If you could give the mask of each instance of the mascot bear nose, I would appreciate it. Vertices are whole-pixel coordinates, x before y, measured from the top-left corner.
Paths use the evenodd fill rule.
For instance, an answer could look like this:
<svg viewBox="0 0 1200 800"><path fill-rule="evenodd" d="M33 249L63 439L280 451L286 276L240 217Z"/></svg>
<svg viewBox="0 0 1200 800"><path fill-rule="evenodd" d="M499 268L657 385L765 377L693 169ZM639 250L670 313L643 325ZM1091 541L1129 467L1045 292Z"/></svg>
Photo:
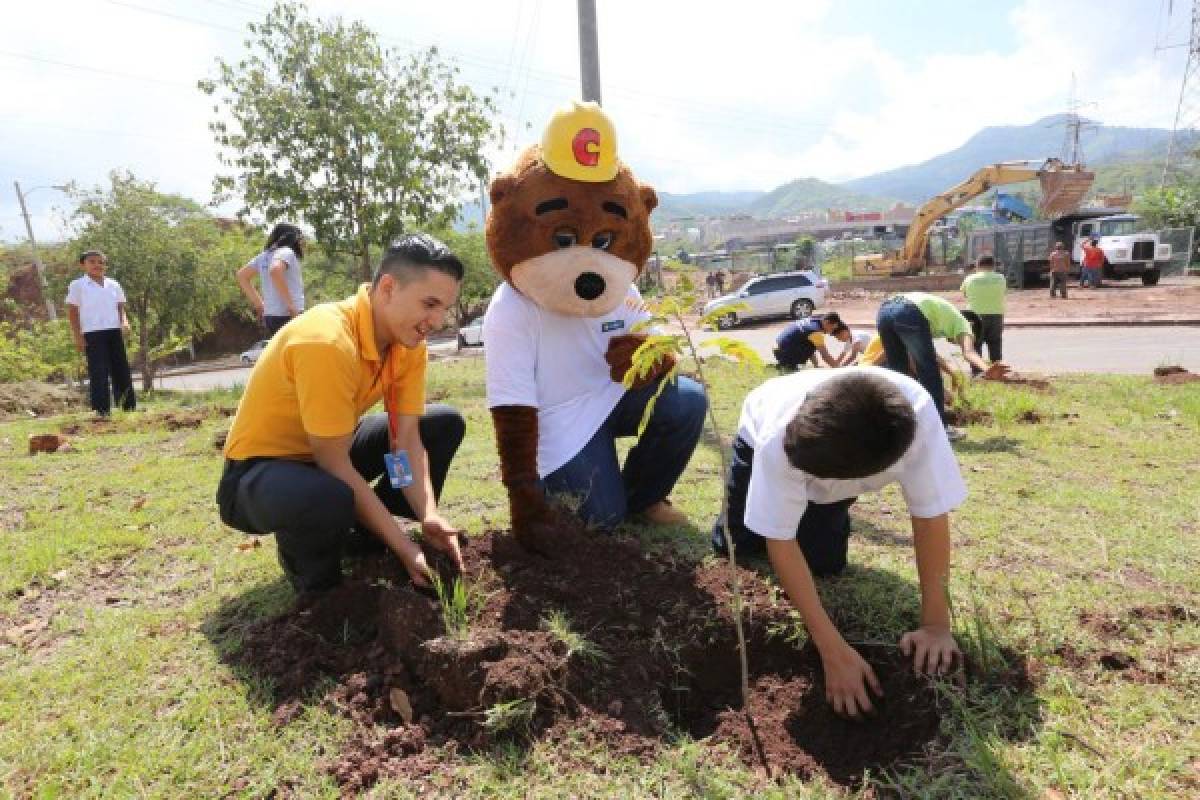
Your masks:
<svg viewBox="0 0 1200 800"><path fill-rule="evenodd" d="M600 275L593 272L586 272L579 275L575 281L574 285L576 293L581 299L588 301L594 300L604 292L606 287L604 279Z"/></svg>

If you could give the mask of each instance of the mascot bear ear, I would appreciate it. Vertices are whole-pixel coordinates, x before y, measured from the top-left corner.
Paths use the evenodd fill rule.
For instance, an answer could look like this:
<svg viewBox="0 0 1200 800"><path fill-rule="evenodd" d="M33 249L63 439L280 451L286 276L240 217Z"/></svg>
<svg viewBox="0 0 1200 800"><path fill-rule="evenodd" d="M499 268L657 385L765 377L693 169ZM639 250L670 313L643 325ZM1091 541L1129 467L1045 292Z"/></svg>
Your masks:
<svg viewBox="0 0 1200 800"><path fill-rule="evenodd" d="M496 177L492 182L489 189L490 199L493 206L499 204L505 197L511 193L516 186L517 182L516 178L510 174L504 174Z"/></svg>
<svg viewBox="0 0 1200 800"><path fill-rule="evenodd" d="M658 199L655 191L650 185L639 184L639 193L648 213L653 211L658 205ZM493 203L495 202L493 197Z"/></svg>

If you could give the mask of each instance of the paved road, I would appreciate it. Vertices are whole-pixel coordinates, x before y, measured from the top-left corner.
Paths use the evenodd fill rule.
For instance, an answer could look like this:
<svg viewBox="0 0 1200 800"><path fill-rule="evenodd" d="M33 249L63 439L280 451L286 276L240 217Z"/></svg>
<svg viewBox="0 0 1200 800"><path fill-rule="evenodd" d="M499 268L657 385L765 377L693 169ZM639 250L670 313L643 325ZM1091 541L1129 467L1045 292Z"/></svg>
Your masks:
<svg viewBox="0 0 1200 800"><path fill-rule="evenodd" d="M166 389L200 391L221 388L229 388L239 385L245 385L251 372L251 367L238 367L229 369L197 373L165 376L155 381L158 387ZM452 340L447 342L436 342L431 344L429 349L431 353L449 355L456 351L456 343ZM134 382L140 387L140 376ZM468 353L472 353L478 349L473 349Z"/></svg>
<svg viewBox="0 0 1200 800"><path fill-rule="evenodd" d="M1138 374L1148 375L1156 365L1177 364L1200 373L1200 327L1150 327L1132 328L1094 327L1089 328L1014 328L1005 332L1005 360L1019 371L1044 373L1085 372ZM202 390L245 384L250 372L249 367L166 377L160 381L163 389ZM773 360L771 353L775 336L786 323L780 322L740 328L726 334L747 342L767 361ZM435 346L434 352L454 353L454 344ZM951 352L944 342L939 344L940 351ZM473 349L470 353L478 356L479 351Z"/></svg>
<svg viewBox="0 0 1200 800"><path fill-rule="evenodd" d="M1166 364L1176 364L1200 373L1200 327L1174 327L1011 328L1004 333L1005 361L1018 371L1050 373L1078 372L1150 374L1154 367ZM747 342L764 358L771 362L774 338L787 322L778 322L736 329L728 334ZM941 341L938 350L947 353L955 349Z"/></svg>

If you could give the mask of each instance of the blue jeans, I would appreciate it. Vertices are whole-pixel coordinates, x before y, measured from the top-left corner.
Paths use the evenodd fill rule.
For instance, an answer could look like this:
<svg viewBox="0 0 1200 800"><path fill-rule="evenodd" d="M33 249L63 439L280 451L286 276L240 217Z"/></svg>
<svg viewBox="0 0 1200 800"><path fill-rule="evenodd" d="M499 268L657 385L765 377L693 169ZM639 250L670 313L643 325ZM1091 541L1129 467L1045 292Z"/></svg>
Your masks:
<svg viewBox="0 0 1200 800"><path fill-rule="evenodd" d="M607 531L619 524L627 515L640 512L669 495L692 455L702 432L707 406L707 398L701 385L692 379L682 376L665 388L657 400L645 431L628 453L623 470L619 463L615 445L616 438L636 435L646 405L657 389L658 382L642 388L628 390L593 437L569 462L546 477L543 482L545 489L552 494L567 494L581 500L576 514L588 525Z"/></svg>
<svg viewBox="0 0 1200 800"><path fill-rule="evenodd" d="M811 572L817 576L835 575L843 571L847 563L848 541L851 530L848 508L855 503L856 497L827 504L809 503L797 526L796 539ZM727 526L738 555L766 555L766 539L745 526L744 520L746 503L753 466L753 448L739 436L735 436L730 456L730 467L726 482L726 490L728 497ZM727 553L726 531L718 517L713 526L711 542L715 551L723 555Z"/></svg>
<svg viewBox="0 0 1200 800"><path fill-rule="evenodd" d="M1098 289L1101 285L1102 273L1102 268L1093 268L1083 267L1081 270L1080 286L1091 286Z"/></svg>
<svg viewBox="0 0 1200 800"><path fill-rule="evenodd" d="M914 361L917 380L930 395L940 418L944 421L944 387L938 364L929 322L915 304L903 298L892 298L883 303L877 315L877 330L881 339L889 369L909 375L909 357Z"/></svg>

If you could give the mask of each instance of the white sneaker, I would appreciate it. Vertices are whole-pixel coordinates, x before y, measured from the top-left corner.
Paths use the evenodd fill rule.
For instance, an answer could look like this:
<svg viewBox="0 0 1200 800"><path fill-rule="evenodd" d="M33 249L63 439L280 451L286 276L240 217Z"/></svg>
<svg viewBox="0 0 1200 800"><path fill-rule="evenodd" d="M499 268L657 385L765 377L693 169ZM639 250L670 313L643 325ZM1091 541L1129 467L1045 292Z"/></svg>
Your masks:
<svg viewBox="0 0 1200 800"><path fill-rule="evenodd" d="M967 434L966 431L951 425L945 425L945 432L949 441L954 442L959 441L966 438Z"/></svg>

